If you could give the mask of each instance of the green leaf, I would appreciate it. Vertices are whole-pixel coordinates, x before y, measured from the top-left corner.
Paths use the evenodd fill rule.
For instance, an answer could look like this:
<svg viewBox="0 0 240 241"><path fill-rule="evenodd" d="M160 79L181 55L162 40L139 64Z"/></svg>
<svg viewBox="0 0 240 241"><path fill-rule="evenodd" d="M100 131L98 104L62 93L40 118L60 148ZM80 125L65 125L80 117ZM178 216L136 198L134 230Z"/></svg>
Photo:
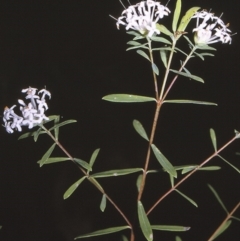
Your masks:
<svg viewBox="0 0 240 241"><path fill-rule="evenodd" d="M142 180L143 175L141 174L140 174L137 179L136 184L138 192L140 191L140 187Z"/></svg>
<svg viewBox="0 0 240 241"><path fill-rule="evenodd" d="M213 193L217 200L220 204L227 214L228 214L228 211L221 199L218 194L213 187L209 184L208 185L208 186Z"/></svg>
<svg viewBox="0 0 240 241"><path fill-rule="evenodd" d="M174 185L174 177L171 175L169 175L170 179L171 187L175 186Z"/></svg>
<svg viewBox="0 0 240 241"><path fill-rule="evenodd" d="M211 240L214 240L215 239L221 234L231 225L232 221L230 220L229 220L225 222L218 231L213 237Z"/></svg>
<svg viewBox="0 0 240 241"><path fill-rule="evenodd" d="M67 120L65 121L60 123L53 126L53 127L49 129L49 131L54 130L56 128L58 128L65 125L77 122L76 120Z"/></svg>
<svg viewBox="0 0 240 241"><path fill-rule="evenodd" d="M100 150L100 148L99 148L95 150L92 154L89 164L90 167L92 168L94 164ZM87 173L89 174L89 170Z"/></svg>
<svg viewBox="0 0 240 241"><path fill-rule="evenodd" d="M217 151L217 144L216 135L214 129L211 128L210 131L210 135L211 139L215 152Z"/></svg>
<svg viewBox="0 0 240 241"><path fill-rule="evenodd" d="M157 100L151 97L140 96L136 95L126 94L111 94L106 96L105 96L101 99L112 102L128 103L143 102L155 101Z"/></svg>
<svg viewBox="0 0 240 241"><path fill-rule="evenodd" d="M104 192L104 190L98 181L94 178L90 176L89 177L89 181L94 184L97 188L103 192Z"/></svg>
<svg viewBox="0 0 240 241"><path fill-rule="evenodd" d="M219 170L222 168L219 166L208 166L204 167L198 168L198 171L214 171ZM198 167L199 166L197 165L193 165L191 166L187 166L183 168L181 173L184 174L189 172Z"/></svg>
<svg viewBox="0 0 240 241"><path fill-rule="evenodd" d="M157 75L159 75L159 70L157 66L155 65L157 64L152 63L152 68L153 72Z"/></svg>
<svg viewBox="0 0 240 241"><path fill-rule="evenodd" d="M82 160L78 158L74 158L73 160L78 164L84 168L89 171L92 171L92 169L90 165L85 161Z"/></svg>
<svg viewBox="0 0 240 241"><path fill-rule="evenodd" d="M117 232L127 229L131 229L130 228L129 226L120 226L116 227L113 227L105 229L100 230L93 232L83 235L81 235L77 237L74 238L74 240L84 238L96 236L104 235Z"/></svg>
<svg viewBox="0 0 240 241"><path fill-rule="evenodd" d="M53 157L46 159L46 161L44 162L44 166L46 164L50 164L54 163L61 162L69 160L72 160L70 158L66 157ZM41 161L40 159L37 163L41 164L40 163L40 161Z"/></svg>
<svg viewBox="0 0 240 241"><path fill-rule="evenodd" d="M64 200L70 197L72 194L78 187L86 178L86 176L84 176L81 178L69 187L66 192L65 192L63 197L64 199Z"/></svg>
<svg viewBox="0 0 240 241"><path fill-rule="evenodd" d="M182 239L178 236L177 235L175 241L182 241Z"/></svg>
<svg viewBox="0 0 240 241"><path fill-rule="evenodd" d="M150 61L150 59L148 55L144 52L145 51L140 50L135 51L140 55L144 57L145 58Z"/></svg>
<svg viewBox="0 0 240 241"><path fill-rule="evenodd" d="M100 209L103 213L105 211L106 205L106 194L103 194L100 205Z"/></svg>
<svg viewBox="0 0 240 241"><path fill-rule="evenodd" d="M188 56L188 54L187 54L183 51L180 49L176 47L175 46L175 50L179 51L180 52L186 56ZM184 36L184 35L183 34L183 36Z"/></svg>
<svg viewBox="0 0 240 241"><path fill-rule="evenodd" d="M172 43L168 40L162 37L153 36L152 35L151 40L158 42L160 42L171 45Z"/></svg>
<svg viewBox="0 0 240 241"><path fill-rule="evenodd" d="M152 51L157 51L162 50L171 51L173 50L169 47L161 47L157 48L153 48ZM172 51L175 53L178 51L174 50Z"/></svg>
<svg viewBox="0 0 240 241"><path fill-rule="evenodd" d="M151 146L154 153L154 154L162 167L171 175L176 178L177 178L177 173L176 171L172 165L167 159L153 143Z"/></svg>
<svg viewBox="0 0 240 241"><path fill-rule="evenodd" d="M167 35L171 37L173 36L173 32L172 34L164 25L156 23L156 27L158 30L166 35Z"/></svg>
<svg viewBox="0 0 240 241"><path fill-rule="evenodd" d="M122 235L122 241L128 241L128 238L124 235Z"/></svg>
<svg viewBox="0 0 240 241"><path fill-rule="evenodd" d="M209 53L208 53L201 53L202 56L211 56L212 57L216 55Z"/></svg>
<svg viewBox="0 0 240 241"><path fill-rule="evenodd" d="M133 31L127 31L126 33L130 35L138 36L142 36L142 35L138 33L140 32Z"/></svg>
<svg viewBox="0 0 240 241"><path fill-rule="evenodd" d="M98 178L113 177L125 175L131 174L137 172L143 171L143 169L141 168L131 168L127 169L122 169L116 170L112 170L96 173L92 175L91 176L91 177Z"/></svg>
<svg viewBox="0 0 240 241"><path fill-rule="evenodd" d="M181 72L171 69L169 70L179 75L181 75L185 77L187 77L194 80L204 83L204 80L201 78L197 76Z"/></svg>
<svg viewBox="0 0 240 241"><path fill-rule="evenodd" d="M52 152L54 149L56 145L56 143L54 143L43 156L39 162L40 167L42 167L45 163L52 153Z"/></svg>
<svg viewBox="0 0 240 241"><path fill-rule="evenodd" d="M190 9L186 12L186 13L182 18L178 27L177 31L182 32L183 30L184 32L186 28L190 21L192 17L200 8L201 7L194 7Z"/></svg>
<svg viewBox="0 0 240 241"><path fill-rule="evenodd" d="M236 219L234 220L240 221L240 218L233 216L231 216L232 219Z"/></svg>
<svg viewBox="0 0 240 241"><path fill-rule="evenodd" d="M54 129L54 135L57 141L59 137L59 127L58 127ZM60 116L58 116L54 119L54 123L55 125L59 124L60 120Z"/></svg>
<svg viewBox="0 0 240 241"><path fill-rule="evenodd" d="M173 32L175 32L177 27L177 25L181 11L181 0L177 0L175 9L173 18L172 27Z"/></svg>
<svg viewBox="0 0 240 241"><path fill-rule="evenodd" d="M191 47L194 47L194 45L186 35L183 35L183 37L187 40Z"/></svg>
<svg viewBox="0 0 240 241"><path fill-rule="evenodd" d="M133 123L134 128L138 134L146 140L149 141L149 139L142 125L138 120L134 120Z"/></svg>
<svg viewBox="0 0 240 241"><path fill-rule="evenodd" d="M217 156L220 158L234 169L239 173L240 173L240 170L229 162L221 156L219 155Z"/></svg>
<svg viewBox="0 0 240 241"><path fill-rule="evenodd" d="M138 216L140 224L141 229L145 237L148 241L152 241L153 240L153 236L152 229L150 223L146 214L143 206L141 202L142 201L138 201Z"/></svg>
<svg viewBox="0 0 240 241"><path fill-rule="evenodd" d="M196 207L198 207L197 203L187 196L178 190L176 189L174 190L177 192L183 197Z"/></svg>
<svg viewBox="0 0 240 241"><path fill-rule="evenodd" d="M216 51L216 49L205 44L200 44L196 45L197 48L201 50L209 50Z"/></svg>
<svg viewBox="0 0 240 241"><path fill-rule="evenodd" d="M213 105L217 106L217 104L212 102L199 101L191 100L166 100L162 103L171 103L186 104L192 104L207 105Z"/></svg>
<svg viewBox="0 0 240 241"><path fill-rule="evenodd" d="M237 139L240 138L240 132L239 132L236 130L234 130L235 134L235 136Z"/></svg>
<svg viewBox="0 0 240 241"><path fill-rule="evenodd" d="M204 57L200 54L196 52L195 51L195 55L199 57L200 59L204 61Z"/></svg>
<svg viewBox="0 0 240 241"><path fill-rule="evenodd" d="M41 133L42 128L39 128L38 130L33 133L33 138L36 143L38 138L38 137ZM45 131L44 130L44 132L45 132Z"/></svg>
<svg viewBox="0 0 240 241"><path fill-rule="evenodd" d="M130 41L126 43L129 45L137 46L142 45L142 44L136 41Z"/></svg>
<svg viewBox="0 0 240 241"><path fill-rule="evenodd" d="M186 231L190 230L190 227L179 226L175 225L151 225L151 227L153 230L166 231L174 231L172 232Z"/></svg>
<svg viewBox="0 0 240 241"><path fill-rule="evenodd" d="M144 49L148 49L148 47L146 47L147 43L143 44L135 46L130 47L125 50L128 51L134 49L143 48Z"/></svg>
<svg viewBox="0 0 240 241"><path fill-rule="evenodd" d="M166 69L167 67L167 60L166 51L164 50L160 50L160 56L163 63L165 67Z"/></svg>

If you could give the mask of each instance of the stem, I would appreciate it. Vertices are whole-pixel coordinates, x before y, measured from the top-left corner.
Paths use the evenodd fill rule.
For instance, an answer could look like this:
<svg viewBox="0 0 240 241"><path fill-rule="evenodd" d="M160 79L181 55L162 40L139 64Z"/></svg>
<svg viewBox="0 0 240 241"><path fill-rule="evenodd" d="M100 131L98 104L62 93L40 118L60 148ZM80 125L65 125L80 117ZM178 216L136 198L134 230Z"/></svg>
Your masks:
<svg viewBox="0 0 240 241"><path fill-rule="evenodd" d="M170 56L168 60L168 63L164 78L160 96L159 98L157 89L156 91L157 83L156 75L153 70L153 74L155 86L155 90L157 98L157 104L154 116L154 118L151 133L148 147L143 174L142 180L140 186L140 188L137 200L140 201L142 196L145 185L147 172L150 158L151 152L151 146L153 142L155 134L157 124L159 116L161 106L162 106L163 101L162 97L166 83L167 78L169 73L170 66L171 64L175 46L176 45L176 41L174 40L172 47ZM150 39L149 42L149 49L151 61L151 63L153 63L153 59Z"/></svg>
<svg viewBox="0 0 240 241"><path fill-rule="evenodd" d="M41 127L50 137L59 147L71 160L73 163L77 165L77 166L87 178L101 193L106 195L107 200L111 203L120 214L126 222L130 227L131 231L131 236L130 241L134 241L134 234L132 225L130 222L121 210L117 205L105 192L102 188L97 185L96 184L90 177L88 173L75 162L74 159L69 153L61 144L52 134L51 132L42 125L41 126Z"/></svg>
<svg viewBox="0 0 240 241"><path fill-rule="evenodd" d="M220 230L225 223L231 218L234 213L240 206L240 201L227 216L224 220L212 235L208 240L208 241L212 241L215 237L216 235Z"/></svg>
<svg viewBox="0 0 240 241"><path fill-rule="evenodd" d="M235 136L229 141L218 150L215 152L209 157L204 161L197 167L188 174L183 178L168 191L160 198L157 201L149 210L147 213L147 215L150 214L151 211L166 197L173 191L181 184L185 181L200 168L209 162L212 158L216 156L223 150L232 143L235 139L239 138L239 134Z"/></svg>
<svg viewBox="0 0 240 241"><path fill-rule="evenodd" d="M180 73L184 67L187 63L191 57L193 53L194 53L197 48L195 45L189 54L186 58L184 62L180 68L179 71ZM163 98L162 99L164 100L172 87L178 77L178 75L176 75L172 81L164 94Z"/></svg>
<svg viewBox="0 0 240 241"><path fill-rule="evenodd" d="M165 74L161 90L161 93L159 99L162 100L162 98L165 88L167 79L169 72L170 66L172 61L173 53L174 55L174 50L176 43L176 42L174 39L173 42L169 58Z"/></svg>
<svg viewBox="0 0 240 241"><path fill-rule="evenodd" d="M158 100L157 105L155 112L152 128L151 134L149 142L145 164L142 180L140 186L139 194L138 195L138 199L136 200L140 201L142 196L145 184L147 172L148 167L150 158L151 150L151 145L153 142L154 137L156 129L158 119L160 110L162 104L163 103L159 101Z"/></svg>
<svg viewBox="0 0 240 241"><path fill-rule="evenodd" d="M157 77L154 71L153 72L153 77L154 81L155 93L156 101L159 97L158 90ZM152 64L154 63L153 54L152 55L151 41L148 37L147 39L148 41L149 51L151 63Z"/></svg>

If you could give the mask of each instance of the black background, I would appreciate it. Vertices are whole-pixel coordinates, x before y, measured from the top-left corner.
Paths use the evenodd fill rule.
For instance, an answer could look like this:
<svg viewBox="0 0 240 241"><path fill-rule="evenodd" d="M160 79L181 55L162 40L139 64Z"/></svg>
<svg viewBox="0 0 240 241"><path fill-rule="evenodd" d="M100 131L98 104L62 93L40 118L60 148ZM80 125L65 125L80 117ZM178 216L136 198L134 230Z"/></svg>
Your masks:
<svg viewBox="0 0 240 241"><path fill-rule="evenodd" d="M112 93L128 93L149 96L154 96L150 65L146 60L138 56L135 51L126 52L126 42L131 39L122 26L120 31L116 29L115 21L108 14L119 17L123 8L118 0L38 1L0 1L0 101L2 108L15 104L18 98L24 98L20 91L30 86L40 89L46 87L52 94L47 115L57 114L62 116L62 120L77 119L77 123L63 127L60 133L60 141L72 155L88 161L95 148L102 148L94 167L95 172L113 169L143 167L147 148L147 144L132 128L132 119L139 120L149 134L155 107L153 103L135 104L116 104L100 100L103 96ZM69 199L63 200L62 196L69 186L81 177L77 168L70 162L48 165L41 168L36 164L53 142L46 136L41 136L36 144L31 138L17 141L19 133L9 134L2 127L0 135L1 150L0 159L0 223L3 227L0 233L0 240L9 241L17 240L32 241L68 241L81 234L108 227L125 225L124 221L109 203L104 214L99 209L101 194L89 183L85 181ZM167 105L162 108L155 140L156 144L174 165L198 164L212 154L213 150L209 135L209 129L214 128L217 134L219 147L233 137L235 128L240 131L239 36L235 34L231 45L216 44L217 51L214 58L208 56L204 62L199 59L193 59L187 67L194 74L200 76L205 80L205 84L179 77L168 98L204 100L218 103L218 107L189 105ZM216 189L230 211L239 201L239 176L237 172L216 157L211 163L222 166L222 170L215 172L199 172L180 186L180 190L197 202L200 207L196 208L176 193L170 195L150 214L149 218L152 224L167 224L191 226L191 230L184 233L154 232L154 240L174 240L177 234L185 241L192 240L207 240L222 221L226 215L208 188L208 182ZM144 240L138 227L135 201L138 194L135 185L137 174L127 176L100 180L101 184L134 224L137 231L136 240ZM211 10L219 16L224 11L222 19L229 23L233 33L238 32L240 6L238 1L201 0L183 1L183 12L194 5ZM166 174L155 174L148 177L142 201L147 210L164 193L169 189L170 185ZM235 155L240 148L238 139L222 153L225 158L239 168L240 157ZM233 221L232 226L218 240L239 240L239 222ZM117 234L87 240L120 240L121 233ZM159 168L158 162L152 157L150 168ZM180 47L187 49L185 40L181 38ZM171 1L168 6L173 12L175 1ZM52 156L62 156L61 152L56 149ZM179 62L177 56L173 63L177 67ZM170 24L172 15L167 18ZM239 209L235 215L240 216Z"/></svg>

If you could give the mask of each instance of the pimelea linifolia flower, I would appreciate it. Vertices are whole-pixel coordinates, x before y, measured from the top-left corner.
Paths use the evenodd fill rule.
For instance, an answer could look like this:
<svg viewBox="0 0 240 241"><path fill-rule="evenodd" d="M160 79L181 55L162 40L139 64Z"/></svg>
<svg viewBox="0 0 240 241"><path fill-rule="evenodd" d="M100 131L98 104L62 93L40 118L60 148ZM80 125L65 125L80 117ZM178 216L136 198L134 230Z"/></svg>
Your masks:
<svg viewBox="0 0 240 241"><path fill-rule="evenodd" d="M27 105L23 100L19 99L18 102L20 104L20 108L19 108L22 115L22 116L17 115L14 111L15 106L17 105L13 105L11 108L5 107L3 115L3 119L4 125L3 125L8 133L13 133L15 129L16 130L18 131L22 131L22 126L26 126L30 129L37 125L41 124L44 120L49 120L49 119L45 114L45 112L48 108L45 98L47 95L50 99L51 95L50 92L45 89L40 90L37 94L37 88L28 87L30 88L24 89L23 88L22 92L27 94L26 99L31 101Z"/></svg>
<svg viewBox="0 0 240 241"><path fill-rule="evenodd" d="M146 35L150 37L154 34L160 34L160 32L156 27L156 25L157 21L170 13L170 10L166 7L160 4L160 2L152 1L153 0L148 0L146 1L142 1L136 4L137 5L132 5L127 8L122 12L122 16L117 19L117 23L116 23L118 30L121 24L122 25L126 26L126 30L132 29L135 30L139 31L142 35Z"/></svg>
<svg viewBox="0 0 240 241"><path fill-rule="evenodd" d="M196 18L196 28L193 29L193 32L195 32L194 40L196 44L207 44L205 45L212 44L218 42L227 43L231 44L232 39L230 34L228 34L232 31L228 29L229 24L224 24L220 17L218 17L214 16L214 13L208 12L205 10L201 10L203 11L197 12L195 13L192 18Z"/></svg>

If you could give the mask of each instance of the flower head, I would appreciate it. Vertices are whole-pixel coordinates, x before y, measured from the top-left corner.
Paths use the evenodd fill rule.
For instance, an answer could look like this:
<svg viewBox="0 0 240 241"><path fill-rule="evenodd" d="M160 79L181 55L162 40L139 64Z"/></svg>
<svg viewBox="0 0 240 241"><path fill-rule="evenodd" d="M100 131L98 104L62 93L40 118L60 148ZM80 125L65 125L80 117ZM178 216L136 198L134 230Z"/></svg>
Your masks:
<svg viewBox="0 0 240 241"><path fill-rule="evenodd" d="M23 100L19 99L18 102L20 105L20 109L22 116L17 115L14 111L15 106L17 105L13 105L11 108L5 107L4 111L3 116L4 125L3 125L8 133L13 133L14 131L15 130L20 131L22 130L22 126L26 126L30 129L37 125L41 124L43 120L49 120L49 119L46 115L45 117L45 112L48 108L45 98L47 95L50 99L51 95L50 92L45 89L41 90L36 95L36 88L32 88L30 87L26 89L21 90L23 91L22 92L27 94L26 99L31 101L27 105Z"/></svg>
<svg viewBox="0 0 240 241"><path fill-rule="evenodd" d="M196 28L193 29L193 32L195 32L195 36L194 39L196 44L210 44L218 42L227 43L229 42L230 45L231 41L231 35L228 33L232 31L228 29L229 24L224 24L220 17L218 17L214 16L214 13L207 12L206 10L202 10L201 12L196 12L193 16L192 18L196 18L197 20L196 24Z"/></svg>
<svg viewBox="0 0 240 241"><path fill-rule="evenodd" d="M150 37L154 34L160 34L160 31L156 28L156 24L159 19L164 17L164 16L169 14L170 10L166 7L162 5L158 2L151 0L145 0L147 1L142 1L139 3L130 6L122 12L121 17L119 17L116 24L118 29L119 29L120 24L126 26L126 30L132 29L135 30L139 31L140 33L144 35L148 35Z"/></svg>

